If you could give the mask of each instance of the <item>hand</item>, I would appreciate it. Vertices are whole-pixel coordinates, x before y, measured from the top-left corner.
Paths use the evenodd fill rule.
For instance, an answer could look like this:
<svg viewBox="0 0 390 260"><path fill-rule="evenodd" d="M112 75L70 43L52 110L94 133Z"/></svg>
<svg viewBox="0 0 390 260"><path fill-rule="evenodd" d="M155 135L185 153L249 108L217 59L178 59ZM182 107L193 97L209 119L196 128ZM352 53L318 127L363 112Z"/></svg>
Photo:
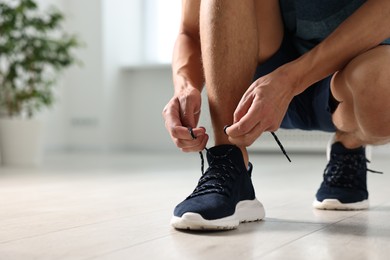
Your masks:
<svg viewBox="0 0 390 260"><path fill-rule="evenodd" d="M262 77L255 81L247 90L240 101L235 111L233 124L226 129L226 133L229 137L229 141L239 146L250 146L264 131L275 131L279 128L288 107L293 97L293 88L291 83L287 81L283 75L277 71Z"/></svg>
<svg viewBox="0 0 390 260"><path fill-rule="evenodd" d="M165 126L170 134L173 141L179 149L185 152L194 152L203 150L205 147L209 138L204 127L197 127L200 115L201 103L201 92L195 88L189 87L174 96L168 103L163 110L163 115L165 122ZM188 128L192 128L193 133L196 138L194 140Z"/></svg>

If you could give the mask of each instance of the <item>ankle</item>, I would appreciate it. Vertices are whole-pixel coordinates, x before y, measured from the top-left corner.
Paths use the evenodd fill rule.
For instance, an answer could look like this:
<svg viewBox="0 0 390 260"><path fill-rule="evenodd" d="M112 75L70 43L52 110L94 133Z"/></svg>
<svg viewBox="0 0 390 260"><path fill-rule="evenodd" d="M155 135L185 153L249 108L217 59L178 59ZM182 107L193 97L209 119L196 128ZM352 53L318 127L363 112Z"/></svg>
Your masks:
<svg viewBox="0 0 390 260"><path fill-rule="evenodd" d="M246 169L247 168L249 167L249 157L248 152L245 146L237 146L241 151L243 158ZM235 145L229 142L225 142L219 143L220 142L215 142L215 146L227 144L231 145Z"/></svg>
<svg viewBox="0 0 390 260"><path fill-rule="evenodd" d="M250 167L249 166L249 157L248 152L246 148L247 147L239 147L241 150L243 157L246 168Z"/></svg>
<svg viewBox="0 0 390 260"><path fill-rule="evenodd" d="M354 134L346 133L338 131L338 133L337 131L334 138L334 142L340 142L345 148L349 149L353 149L361 147L365 145L361 140L357 138Z"/></svg>

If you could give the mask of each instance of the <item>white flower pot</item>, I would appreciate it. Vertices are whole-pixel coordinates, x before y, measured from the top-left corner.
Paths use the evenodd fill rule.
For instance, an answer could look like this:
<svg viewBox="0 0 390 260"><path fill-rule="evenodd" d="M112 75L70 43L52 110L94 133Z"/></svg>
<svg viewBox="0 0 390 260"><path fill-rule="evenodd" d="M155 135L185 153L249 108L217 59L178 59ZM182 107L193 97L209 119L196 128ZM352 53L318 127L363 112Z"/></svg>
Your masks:
<svg viewBox="0 0 390 260"><path fill-rule="evenodd" d="M40 120L26 119L12 119L2 118L0 121L0 155L2 164L8 166L37 166L42 162L43 146L43 124Z"/></svg>

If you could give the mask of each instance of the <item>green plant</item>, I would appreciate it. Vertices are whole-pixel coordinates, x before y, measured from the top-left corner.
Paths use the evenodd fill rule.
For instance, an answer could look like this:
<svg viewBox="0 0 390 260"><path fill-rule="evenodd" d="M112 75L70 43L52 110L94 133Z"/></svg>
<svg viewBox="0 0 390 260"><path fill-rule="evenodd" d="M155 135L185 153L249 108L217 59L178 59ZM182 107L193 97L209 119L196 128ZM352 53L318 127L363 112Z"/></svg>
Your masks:
<svg viewBox="0 0 390 260"><path fill-rule="evenodd" d="M42 108L49 106L53 103L54 95L54 84L57 80L60 73L66 68L77 62L73 50L80 45L77 37L66 33L62 26L64 21L64 17L62 13L53 7L44 11L39 9L37 3L33 0L0 0L0 109L10 117L21 116L26 116L31 117Z"/></svg>

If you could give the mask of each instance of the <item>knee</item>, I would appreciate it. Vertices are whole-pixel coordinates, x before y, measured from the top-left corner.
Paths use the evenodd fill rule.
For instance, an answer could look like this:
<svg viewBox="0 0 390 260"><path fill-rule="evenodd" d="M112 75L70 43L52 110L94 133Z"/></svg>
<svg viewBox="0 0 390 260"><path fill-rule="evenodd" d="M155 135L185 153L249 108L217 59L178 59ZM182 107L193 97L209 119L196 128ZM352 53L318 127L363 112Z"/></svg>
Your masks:
<svg viewBox="0 0 390 260"><path fill-rule="evenodd" d="M376 122L369 121L371 122L364 123L360 125L360 131L367 140L371 139L384 140L390 140L390 132L389 121L385 122L379 118Z"/></svg>
<svg viewBox="0 0 390 260"><path fill-rule="evenodd" d="M343 70L343 76L347 87L354 97L358 96L367 98L372 97L381 97L381 93L383 94L390 93L389 87L390 85L390 75L387 70L390 66L390 46L379 46L354 58Z"/></svg>
<svg viewBox="0 0 390 260"><path fill-rule="evenodd" d="M390 46L379 46L353 59L345 68L342 72L345 84L352 98L351 103L353 107L354 113L361 129L365 136L381 138L390 137L390 108L390 76L388 69L390 66Z"/></svg>

